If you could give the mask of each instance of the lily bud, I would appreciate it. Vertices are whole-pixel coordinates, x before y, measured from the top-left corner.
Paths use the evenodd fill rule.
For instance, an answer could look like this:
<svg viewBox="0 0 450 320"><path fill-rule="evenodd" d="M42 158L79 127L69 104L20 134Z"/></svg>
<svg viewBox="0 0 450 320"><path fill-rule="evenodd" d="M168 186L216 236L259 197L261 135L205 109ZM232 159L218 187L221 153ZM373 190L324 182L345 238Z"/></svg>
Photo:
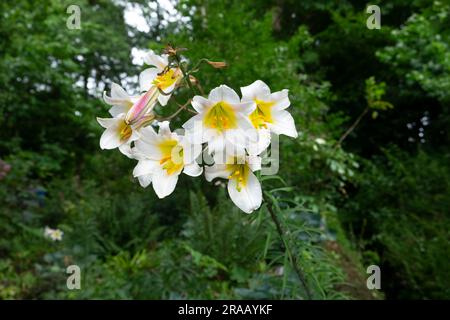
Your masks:
<svg viewBox="0 0 450 320"><path fill-rule="evenodd" d="M159 91L156 86L152 86L130 109L126 115L125 122L129 124L133 124L137 122L142 118L152 111L157 101L159 95Z"/></svg>
<svg viewBox="0 0 450 320"><path fill-rule="evenodd" d="M227 67L227 64L225 62L221 62L207 61L208 64L217 69L221 69Z"/></svg>
<svg viewBox="0 0 450 320"><path fill-rule="evenodd" d="M189 75L189 79L192 84L196 84L198 83L198 79L195 77L191 75Z"/></svg>

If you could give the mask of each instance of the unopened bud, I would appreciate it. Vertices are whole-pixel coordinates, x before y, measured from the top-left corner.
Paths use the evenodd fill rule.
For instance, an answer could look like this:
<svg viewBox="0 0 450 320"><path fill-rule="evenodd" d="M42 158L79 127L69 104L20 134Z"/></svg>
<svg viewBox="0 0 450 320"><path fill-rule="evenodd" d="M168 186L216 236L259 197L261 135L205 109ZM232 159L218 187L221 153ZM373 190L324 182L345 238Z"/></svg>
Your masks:
<svg viewBox="0 0 450 320"><path fill-rule="evenodd" d="M227 67L227 64L225 62L221 62L207 61L208 64L217 69L219 69Z"/></svg>
<svg viewBox="0 0 450 320"><path fill-rule="evenodd" d="M192 84L198 84L198 79L195 77L191 75L189 75L189 79Z"/></svg>

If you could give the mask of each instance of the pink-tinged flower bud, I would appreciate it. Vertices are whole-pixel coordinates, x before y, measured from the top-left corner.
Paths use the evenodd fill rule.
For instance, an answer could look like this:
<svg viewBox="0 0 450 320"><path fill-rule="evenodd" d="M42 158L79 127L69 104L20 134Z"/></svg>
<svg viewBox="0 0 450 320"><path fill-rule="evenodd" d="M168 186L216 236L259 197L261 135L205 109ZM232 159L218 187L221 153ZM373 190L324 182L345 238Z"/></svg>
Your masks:
<svg viewBox="0 0 450 320"><path fill-rule="evenodd" d="M126 116L125 122L129 124L133 124L139 121L143 117L147 115L148 113L152 111L157 101L159 95L159 91L157 87L153 86L130 108Z"/></svg>

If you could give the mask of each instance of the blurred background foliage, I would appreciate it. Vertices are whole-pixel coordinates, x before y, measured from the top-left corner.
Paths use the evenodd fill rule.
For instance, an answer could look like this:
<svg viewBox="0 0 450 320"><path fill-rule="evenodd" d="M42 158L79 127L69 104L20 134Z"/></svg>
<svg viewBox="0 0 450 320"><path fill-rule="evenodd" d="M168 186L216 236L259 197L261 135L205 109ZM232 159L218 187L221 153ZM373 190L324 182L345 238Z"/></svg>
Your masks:
<svg viewBox="0 0 450 320"><path fill-rule="evenodd" d="M235 0L123 1L91 0L47 1L16 0L0 2L0 299L83 298L153 299L164 298L301 299L307 298L276 232L266 205L249 216L234 208L222 186L199 179L182 179L173 195L158 201L152 190L140 188L130 173L135 163L115 151L100 151L98 144L101 131L94 117L107 115L107 107L99 97L116 81L134 92L138 89L136 75L144 67L135 60L141 49L161 50L166 43L189 49L184 53L189 62L195 63L202 58L227 62L228 68L217 70L203 64L195 75L205 92L224 82L236 89L260 78L275 91L288 87L299 139L280 138L280 173L274 178L263 177L263 186L273 200L275 209L315 299L450 299L448 266L450 257L450 167L449 163L450 88L450 5L447 1L405 0L378 2L382 15L380 31L366 29L366 3L358 1ZM366 268L375 263L382 269L382 291L371 291L366 289ZM82 290L67 290L65 268L73 263L82 267ZM81 7L81 30L66 28L67 7L73 3ZM54 242L44 237L45 225L65 231L62 242ZM139 12L148 30L125 18L131 12ZM181 88L175 99L185 102L190 93ZM157 111L169 114L176 109L175 104ZM189 115L182 115L172 126L179 126Z"/></svg>

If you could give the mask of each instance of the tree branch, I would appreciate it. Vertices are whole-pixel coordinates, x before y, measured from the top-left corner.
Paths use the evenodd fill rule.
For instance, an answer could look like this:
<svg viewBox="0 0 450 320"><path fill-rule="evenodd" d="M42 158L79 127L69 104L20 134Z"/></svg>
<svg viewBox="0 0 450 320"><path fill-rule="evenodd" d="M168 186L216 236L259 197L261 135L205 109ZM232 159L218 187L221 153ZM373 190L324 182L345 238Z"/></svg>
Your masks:
<svg viewBox="0 0 450 320"><path fill-rule="evenodd" d="M357 126L365 115L366 115L369 110L369 107L366 107L364 110L358 117L355 121L346 131L340 138L335 146L336 148L342 144L342 143L347 137Z"/></svg>

